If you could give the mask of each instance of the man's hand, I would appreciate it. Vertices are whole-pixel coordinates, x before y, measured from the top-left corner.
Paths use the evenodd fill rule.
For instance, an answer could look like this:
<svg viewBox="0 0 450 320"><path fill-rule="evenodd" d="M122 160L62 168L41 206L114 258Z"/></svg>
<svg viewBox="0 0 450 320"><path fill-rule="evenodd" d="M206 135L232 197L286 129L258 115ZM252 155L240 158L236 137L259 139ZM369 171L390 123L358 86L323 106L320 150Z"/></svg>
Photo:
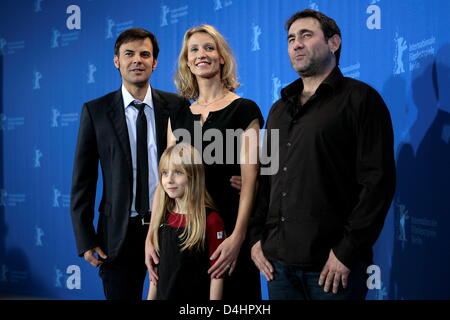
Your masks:
<svg viewBox="0 0 450 320"><path fill-rule="evenodd" d="M242 186L242 177L240 176L232 176L230 180L231 186L236 189L240 191Z"/></svg>
<svg viewBox="0 0 450 320"><path fill-rule="evenodd" d="M347 287L347 283L350 270L341 262L337 258L334 254L332 250L330 250L329 257L320 275L319 282L320 286L324 285L324 292L328 292L332 284L333 288L332 292L335 294L338 292L339 284L341 282L344 289Z"/></svg>
<svg viewBox="0 0 450 320"><path fill-rule="evenodd" d="M145 245L145 263L147 267L150 274L150 280L156 287L158 279L156 264L157 265L159 262L159 258L151 239L151 237L147 237Z"/></svg>
<svg viewBox="0 0 450 320"><path fill-rule="evenodd" d="M88 251L84 252L84 259L92 265L92 266L97 267L104 263L97 257L99 257L103 259L107 259L107 257L100 247L95 247L94 249L86 250Z"/></svg>
<svg viewBox="0 0 450 320"><path fill-rule="evenodd" d="M269 261L268 261L264 255L261 245L261 241L258 241L252 246L251 251L251 257L253 261L262 274L264 275L267 281L269 281L273 280L273 271L274 273L273 267Z"/></svg>

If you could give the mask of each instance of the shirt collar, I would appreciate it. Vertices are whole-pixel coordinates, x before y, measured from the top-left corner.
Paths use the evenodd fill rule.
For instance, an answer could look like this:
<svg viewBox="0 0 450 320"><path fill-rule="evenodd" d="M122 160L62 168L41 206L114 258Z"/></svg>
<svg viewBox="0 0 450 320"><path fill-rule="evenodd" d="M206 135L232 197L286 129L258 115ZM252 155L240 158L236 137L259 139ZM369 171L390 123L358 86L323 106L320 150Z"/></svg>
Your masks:
<svg viewBox="0 0 450 320"><path fill-rule="evenodd" d="M318 87L316 92L319 92L325 89L332 89L334 92L338 87L343 79L343 75L337 65L328 76L322 82ZM303 91L303 83L302 78L299 78L281 90L281 95L283 99L292 98L292 97L297 98L299 93Z"/></svg>
<svg viewBox="0 0 450 320"><path fill-rule="evenodd" d="M149 85L147 92L143 101L139 101L139 100L134 98L125 87L122 83L121 91L122 91L123 100L124 104L124 108L127 108L132 102L136 101L140 103L144 103L148 106L153 109L152 92L151 88Z"/></svg>

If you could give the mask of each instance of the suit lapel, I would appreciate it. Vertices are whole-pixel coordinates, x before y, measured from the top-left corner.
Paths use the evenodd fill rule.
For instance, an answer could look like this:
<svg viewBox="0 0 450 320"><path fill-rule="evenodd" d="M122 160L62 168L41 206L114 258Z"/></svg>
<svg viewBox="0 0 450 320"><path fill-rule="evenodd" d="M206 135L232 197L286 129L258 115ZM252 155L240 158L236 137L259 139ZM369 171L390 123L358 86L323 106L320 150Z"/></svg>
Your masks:
<svg viewBox="0 0 450 320"><path fill-rule="evenodd" d="M126 121L125 112L121 90L120 88L114 96L112 101L109 107L108 113L111 120L121 146L127 160L129 172L132 182L132 163L130 143Z"/></svg>
<svg viewBox="0 0 450 320"><path fill-rule="evenodd" d="M169 111L167 107L168 103L160 93L156 90L152 88L152 97L154 108L155 116L156 134L157 142L158 160L165 149L167 144L166 140L167 130L167 123L169 116Z"/></svg>

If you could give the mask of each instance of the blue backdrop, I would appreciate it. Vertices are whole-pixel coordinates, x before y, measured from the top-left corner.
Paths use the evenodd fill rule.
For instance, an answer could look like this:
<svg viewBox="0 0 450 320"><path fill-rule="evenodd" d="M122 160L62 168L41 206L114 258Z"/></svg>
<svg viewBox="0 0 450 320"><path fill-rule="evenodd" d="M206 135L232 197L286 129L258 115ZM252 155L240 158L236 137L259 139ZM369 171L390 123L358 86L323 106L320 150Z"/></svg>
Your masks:
<svg viewBox="0 0 450 320"><path fill-rule="evenodd" d="M448 229L450 217L450 32L450 1L394 0L279 0L141 0L119 1L93 0L18 0L2 2L0 6L0 236L0 292L4 292L62 299L103 299L100 279L95 268L77 257L69 212L72 165L82 103L120 88L120 76L113 65L113 46L118 33L130 27L142 27L154 32L160 41L161 50L158 67L152 77L152 86L167 91L176 91L172 81L184 31L203 22L216 26L229 41L237 58L241 86L237 93L256 101L266 117L272 103L278 99L280 89L298 77L289 64L284 23L293 12L309 7L322 11L335 19L341 28L343 41L341 67L344 74L367 82L380 92L390 109L395 132L395 145L398 170L398 189L382 233L375 247L375 262L381 270L381 288L369 290L368 299L412 299L449 298L450 236Z"/></svg>

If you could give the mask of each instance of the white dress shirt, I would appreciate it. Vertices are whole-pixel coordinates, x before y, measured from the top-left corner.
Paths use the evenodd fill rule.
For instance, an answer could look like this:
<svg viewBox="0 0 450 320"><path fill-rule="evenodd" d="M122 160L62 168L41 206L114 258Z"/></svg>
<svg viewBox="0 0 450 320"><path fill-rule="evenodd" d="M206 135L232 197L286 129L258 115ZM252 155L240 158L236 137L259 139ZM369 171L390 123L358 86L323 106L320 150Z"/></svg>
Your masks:
<svg viewBox="0 0 450 320"><path fill-rule="evenodd" d="M150 85L145 96L144 101L140 101L132 96L125 87L126 86L122 85L122 93L124 105L131 150L133 173L133 195L131 211L131 216L134 217L138 215L135 209L136 185L137 169L136 156L136 122L139 111L135 106L130 104L134 102L139 103L143 103L146 105L144 110L147 120L147 141L148 151L149 183L149 208L151 208L153 197L158 181L157 149L155 123L155 116L151 88Z"/></svg>

